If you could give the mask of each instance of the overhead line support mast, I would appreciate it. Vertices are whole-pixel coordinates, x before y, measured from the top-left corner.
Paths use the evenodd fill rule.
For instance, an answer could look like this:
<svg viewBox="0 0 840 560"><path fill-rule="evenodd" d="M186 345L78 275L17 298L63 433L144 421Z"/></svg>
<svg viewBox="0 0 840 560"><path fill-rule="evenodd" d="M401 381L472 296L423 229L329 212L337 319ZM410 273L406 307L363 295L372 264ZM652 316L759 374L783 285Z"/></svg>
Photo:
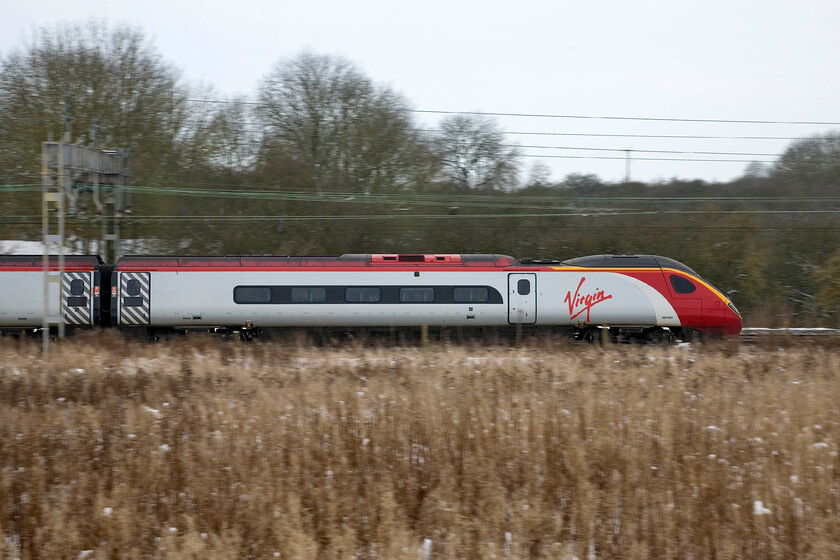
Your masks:
<svg viewBox="0 0 840 560"><path fill-rule="evenodd" d="M124 203L124 189L129 179L129 157L126 153L76 145L72 143L72 120L68 101L67 106L67 130L61 142L53 142L51 133L47 141L42 143L42 224L43 246L43 352L48 354L48 343L51 329L55 328L60 339L65 336L64 282L65 260L65 221L67 213L73 218L80 212L79 197L89 194L102 225L102 244L100 251L106 258L112 257L114 263L119 258L120 224ZM88 211L88 205L86 200L81 209L82 214Z"/></svg>

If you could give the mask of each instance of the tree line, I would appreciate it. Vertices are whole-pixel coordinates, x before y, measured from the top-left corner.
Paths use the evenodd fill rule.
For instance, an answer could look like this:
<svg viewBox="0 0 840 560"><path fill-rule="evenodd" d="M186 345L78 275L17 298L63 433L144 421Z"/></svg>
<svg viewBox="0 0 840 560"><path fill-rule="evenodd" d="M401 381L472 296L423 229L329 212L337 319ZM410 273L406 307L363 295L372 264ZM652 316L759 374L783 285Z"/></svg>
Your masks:
<svg viewBox="0 0 840 560"><path fill-rule="evenodd" d="M504 142L504 133L493 119L478 115L443 116L435 133L426 132L415 122L408 99L388 87L377 85L349 60L308 52L279 60L260 82L252 98L219 96L211 87L190 85L137 29L92 23L41 29L29 42L0 58L0 174L3 238L37 238L40 232L40 150L49 135L60 140L71 117L73 143L130 152L134 211L125 217L123 236L147 240L161 251L203 253L339 254L346 252L490 252L525 257L564 259L591 253L656 253L683 260L732 296L744 312L748 325L840 325L840 232L835 215L840 209L840 136L837 132L793 142L775 165L751 165L742 178L723 184L692 181L604 183L595 175L571 175L553 182L544 167L534 166L526 179L520 152ZM94 250L100 229L94 216L82 216L68 223L68 235L83 249Z"/></svg>

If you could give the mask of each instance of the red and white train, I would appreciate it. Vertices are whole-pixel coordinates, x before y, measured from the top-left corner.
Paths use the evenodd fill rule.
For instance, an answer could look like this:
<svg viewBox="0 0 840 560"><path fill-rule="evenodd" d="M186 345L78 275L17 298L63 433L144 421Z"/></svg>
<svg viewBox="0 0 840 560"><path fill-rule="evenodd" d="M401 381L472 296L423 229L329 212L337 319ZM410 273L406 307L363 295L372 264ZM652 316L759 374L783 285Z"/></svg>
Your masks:
<svg viewBox="0 0 840 560"><path fill-rule="evenodd" d="M327 327L336 329L429 327L569 330L577 338L590 340L606 333L616 339L668 340L689 338L696 333L713 336L738 336L743 319L728 297L688 267L667 257L644 255L603 255L582 257L564 261L517 260L505 255L435 254L348 254L337 257L246 256L204 257L125 256L113 265L105 265L98 256L67 256L63 275L45 289L42 256L0 256L0 331L31 331L43 326L45 312L72 327L109 327L138 330L153 336L195 330L237 333L248 339L267 329ZM57 259L52 258L48 267L57 271Z"/></svg>

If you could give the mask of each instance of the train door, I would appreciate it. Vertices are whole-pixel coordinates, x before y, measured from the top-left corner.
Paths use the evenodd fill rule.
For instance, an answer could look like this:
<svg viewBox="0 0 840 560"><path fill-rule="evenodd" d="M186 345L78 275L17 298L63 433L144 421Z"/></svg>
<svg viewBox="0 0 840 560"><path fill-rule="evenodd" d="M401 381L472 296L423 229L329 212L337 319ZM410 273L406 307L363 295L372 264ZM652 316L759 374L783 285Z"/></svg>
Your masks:
<svg viewBox="0 0 840 560"><path fill-rule="evenodd" d="M536 322L536 274L530 273L513 273L509 275L508 299L509 311L509 323L516 324L532 324Z"/></svg>
<svg viewBox="0 0 840 560"><path fill-rule="evenodd" d="M141 326L150 324L150 272L120 272L118 287L118 325L123 326Z"/></svg>
<svg viewBox="0 0 840 560"><path fill-rule="evenodd" d="M93 293L93 272L63 272L61 280L61 313L64 324L78 326L88 326L93 325L94 298L99 295Z"/></svg>

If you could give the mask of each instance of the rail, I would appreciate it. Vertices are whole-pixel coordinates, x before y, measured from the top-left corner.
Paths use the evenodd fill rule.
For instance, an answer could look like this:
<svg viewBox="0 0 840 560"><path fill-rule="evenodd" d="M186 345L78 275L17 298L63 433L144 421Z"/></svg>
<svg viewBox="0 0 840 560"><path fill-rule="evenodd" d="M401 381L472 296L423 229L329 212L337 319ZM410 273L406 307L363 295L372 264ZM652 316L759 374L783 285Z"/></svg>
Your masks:
<svg viewBox="0 0 840 560"><path fill-rule="evenodd" d="M827 339L840 338L840 329L828 328L771 328L747 327L742 329L740 336L740 340L744 342L754 342L766 340L805 339Z"/></svg>

